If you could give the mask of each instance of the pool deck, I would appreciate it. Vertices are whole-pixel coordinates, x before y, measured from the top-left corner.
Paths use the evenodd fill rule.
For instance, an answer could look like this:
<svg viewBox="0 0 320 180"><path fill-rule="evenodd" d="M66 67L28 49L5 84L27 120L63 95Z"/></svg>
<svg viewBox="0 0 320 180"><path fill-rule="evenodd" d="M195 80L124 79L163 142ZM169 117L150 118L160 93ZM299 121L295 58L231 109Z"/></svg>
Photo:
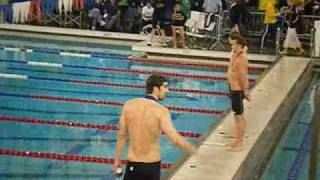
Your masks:
<svg viewBox="0 0 320 180"><path fill-rule="evenodd" d="M177 55L195 57L199 57L212 59L216 58L229 60L230 56L230 52L228 51L221 51L203 50L184 48L180 48L162 47L157 43L154 43L153 46L147 46L147 41L143 41L135 44L132 46L132 50L135 51L152 53L172 55ZM249 54L248 57L249 61L258 61L266 64L274 62L275 58L276 57L272 55L254 54ZM156 37L155 42L159 41Z"/></svg>
<svg viewBox="0 0 320 180"><path fill-rule="evenodd" d="M221 133L228 133L232 132L234 125L234 119L232 114L230 113L223 119L221 123L208 137L199 148L196 153L183 164L171 178L173 180L192 180L196 179L203 180L232 180L240 166L247 156L250 150L253 146L283 101L300 76L307 67L310 61L309 59L294 57L282 57L273 67L261 80L254 88L251 92L252 100L251 102L245 101L245 116L247 121L246 136L244 144L244 150L237 152L227 152L228 146L225 145L232 143L232 139L224 137Z"/></svg>
<svg viewBox="0 0 320 180"><path fill-rule="evenodd" d="M234 125L233 115L231 113L227 114L218 126L216 127L202 144L194 155L189 158L169 179L176 180L232 180L240 166L248 155L249 152L268 123L290 91L300 76L309 64L310 60L298 57L287 57L285 56L275 63L269 71L260 79L258 83L251 92L252 102L245 101L245 115L247 120L246 137L244 145L244 150L239 152L227 152L228 146L225 145L231 143L232 139L224 137L221 133L228 133L232 132ZM46 36L65 35L71 35L71 38L77 39L77 36L83 36L89 38L100 38L100 42L107 42L109 38L118 41L128 39L135 42L132 46L133 51L146 52L165 55L165 54L176 55L187 55L191 57L201 57L207 59L222 58L227 60L230 56L230 52L197 50L193 49L180 49L166 48L155 45L151 47L146 46L146 36L136 35L130 35L121 33L99 32L88 30L80 30L45 27L22 25L0 24L0 30L16 31L23 33L26 31L34 33L45 33ZM267 66L276 61L275 56L254 54L249 54L249 60L257 61L261 61L261 66ZM216 61L206 60L209 62L226 64L228 61ZM188 58L191 60L198 58ZM250 61L250 66L254 65Z"/></svg>

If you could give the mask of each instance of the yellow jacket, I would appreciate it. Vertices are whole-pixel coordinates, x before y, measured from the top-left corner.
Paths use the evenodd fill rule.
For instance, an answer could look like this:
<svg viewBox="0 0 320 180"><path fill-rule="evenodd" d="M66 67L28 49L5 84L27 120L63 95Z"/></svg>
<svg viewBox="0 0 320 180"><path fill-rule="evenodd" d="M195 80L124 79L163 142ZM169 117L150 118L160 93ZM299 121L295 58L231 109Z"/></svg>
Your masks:
<svg viewBox="0 0 320 180"><path fill-rule="evenodd" d="M272 24L276 23L278 14L278 11L275 6L275 0L270 0L266 7L264 20L264 24Z"/></svg>

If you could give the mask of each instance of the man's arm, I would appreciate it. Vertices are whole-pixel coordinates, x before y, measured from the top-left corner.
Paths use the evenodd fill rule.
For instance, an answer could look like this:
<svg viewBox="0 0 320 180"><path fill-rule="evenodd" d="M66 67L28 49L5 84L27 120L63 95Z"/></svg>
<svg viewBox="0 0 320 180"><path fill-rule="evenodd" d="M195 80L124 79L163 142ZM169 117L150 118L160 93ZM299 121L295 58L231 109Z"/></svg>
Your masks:
<svg viewBox="0 0 320 180"><path fill-rule="evenodd" d="M116 149L114 162L113 169L113 170L116 175L116 169L120 167L121 167L121 155L123 150L126 143L127 135L127 131L125 115L125 105L124 107L120 117L119 125L119 129L118 133Z"/></svg>
<svg viewBox="0 0 320 180"><path fill-rule="evenodd" d="M181 137L177 132L172 123L170 115L168 110L166 109L161 115L160 120L160 124L162 132L167 136L172 143L178 146L189 153L189 154L193 154L195 151L195 147Z"/></svg>
<svg viewBox="0 0 320 180"><path fill-rule="evenodd" d="M238 75L240 82L241 90L242 90L244 95L247 100L250 100L249 94L249 90L248 75L248 62L246 57L242 55L238 58L242 58L237 60L238 74Z"/></svg>

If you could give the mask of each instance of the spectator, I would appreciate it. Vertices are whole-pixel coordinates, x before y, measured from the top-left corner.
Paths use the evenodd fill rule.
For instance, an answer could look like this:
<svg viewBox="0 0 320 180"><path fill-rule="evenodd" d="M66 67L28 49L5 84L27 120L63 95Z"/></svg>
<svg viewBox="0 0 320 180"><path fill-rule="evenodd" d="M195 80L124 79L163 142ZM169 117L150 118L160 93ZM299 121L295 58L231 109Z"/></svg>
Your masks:
<svg viewBox="0 0 320 180"><path fill-rule="evenodd" d="M92 22L91 27L92 30L96 30L97 26L103 27L105 24L105 22L103 21L101 13L99 8L98 7L94 7L93 9L89 11L89 15L88 16L92 18Z"/></svg>
<svg viewBox="0 0 320 180"><path fill-rule="evenodd" d="M119 31L123 31L124 27L123 29L124 25L124 15L127 9L129 4L128 1L129 0L119 0L117 6L118 4L117 15L117 24Z"/></svg>
<svg viewBox="0 0 320 180"><path fill-rule="evenodd" d="M281 21L280 19L280 15L276 7L276 0L269 0L269 1L266 7L264 21L265 26L265 30L262 36L260 48L261 50L264 46L264 43L266 38L269 33L271 34L271 38L274 42L275 38L276 30L279 25Z"/></svg>
<svg viewBox="0 0 320 180"><path fill-rule="evenodd" d="M230 15L229 13L231 24L231 31L236 32L240 32L241 34L245 34L245 28L244 28L247 23L248 13L245 2L241 2L238 0L230 0Z"/></svg>
<svg viewBox="0 0 320 180"><path fill-rule="evenodd" d="M285 41L284 42L284 49L282 52L282 54L287 54L288 48L299 49L299 53L300 55L304 53L304 51L300 42L298 38L296 29L298 24L299 17L299 13L296 4L291 0L288 1L288 2L290 13L287 14L286 18L286 22L288 26L288 28Z"/></svg>
<svg viewBox="0 0 320 180"><path fill-rule="evenodd" d="M165 34L164 29L165 13L166 11L165 7L164 2L163 0L155 0L154 11L152 20L152 24L153 28L152 28L150 40L147 45L150 46L151 46L153 42L153 38L155 34L157 24L158 25L160 26L160 35L161 33L160 43L161 45L166 46L165 41L164 43L164 38Z"/></svg>
<svg viewBox="0 0 320 180"><path fill-rule="evenodd" d="M117 13L118 7L116 3L116 0L110 0L109 3L107 3L104 14L103 16L106 23L103 28L109 31L114 29L117 23L118 18Z"/></svg>
<svg viewBox="0 0 320 180"><path fill-rule="evenodd" d="M319 12L320 6L320 2L317 0L309 0L305 3L304 8L304 14L309 15L317 15Z"/></svg>
<svg viewBox="0 0 320 180"><path fill-rule="evenodd" d="M202 12L203 8L202 7L204 2L202 1L204 0L190 0L191 5L190 10L193 11L197 11Z"/></svg>
<svg viewBox="0 0 320 180"><path fill-rule="evenodd" d="M222 12L222 4L221 0L204 0L204 2L202 6L203 8L203 12L215 14L218 13L218 14Z"/></svg>
<svg viewBox="0 0 320 180"><path fill-rule="evenodd" d="M182 48L185 48L185 40L184 33L185 35L184 29L184 25L185 19L184 15L180 12L181 4L178 0L174 8L174 10L172 16L172 26L173 44L173 48L176 48L177 46L177 42L176 38L177 32L178 31L181 41Z"/></svg>
<svg viewBox="0 0 320 180"><path fill-rule="evenodd" d="M129 7L127 9L125 14L124 15L124 28L125 32L130 33L135 32L133 33L137 33L139 32L140 20L140 15L138 11L138 8L135 2L133 1Z"/></svg>
<svg viewBox="0 0 320 180"><path fill-rule="evenodd" d="M151 24L152 22L152 17L154 12L154 8L152 7L150 2L146 2L148 3L142 8L142 27L143 27L148 24Z"/></svg>

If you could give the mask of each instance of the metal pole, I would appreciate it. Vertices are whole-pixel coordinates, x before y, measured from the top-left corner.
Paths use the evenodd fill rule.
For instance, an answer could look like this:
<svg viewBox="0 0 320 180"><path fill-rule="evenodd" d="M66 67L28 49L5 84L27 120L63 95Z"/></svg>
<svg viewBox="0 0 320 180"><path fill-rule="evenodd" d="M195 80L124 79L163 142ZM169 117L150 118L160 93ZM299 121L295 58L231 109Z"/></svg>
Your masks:
<svg viewBox="0 0 320 180"><path fill-rule="evenodd" d="M314 56L314 51L315 53L314 49L315 51L314 47L315 49L315 28L313 28L311 29L310 40L310 59L313 60Z"/></svg>
<svg viewBox="0 0 320 180"><path fill-rule="evenodd" d="M320 86L317 86L315 91L314 98L314 112L312 122L312 135L311 154L310 158L309 175L309 180L316 180L317 178L317 169L318 151L319 140L320 124Z"/></svg>
<svg viewBox="0 0 320 180"><path fill-rule="evenodd" d="M275 43L276 47L275 50L276 48L276 56L279 56L280 48L280 34L281 36L280 32L280 28L277 28L276 37L276 43L275 41L276 45Z"/></svg>

